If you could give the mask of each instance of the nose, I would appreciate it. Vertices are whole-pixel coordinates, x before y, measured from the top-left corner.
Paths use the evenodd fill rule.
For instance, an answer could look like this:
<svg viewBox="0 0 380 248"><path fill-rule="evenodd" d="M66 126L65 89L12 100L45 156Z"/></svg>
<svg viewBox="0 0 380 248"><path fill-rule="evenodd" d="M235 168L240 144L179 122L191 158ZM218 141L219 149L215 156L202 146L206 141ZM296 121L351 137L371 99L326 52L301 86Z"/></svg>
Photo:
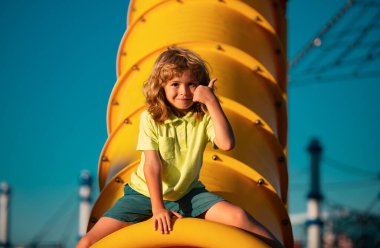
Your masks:
<svg viewBox="0 0 380 248"><path fill-rule="evenodd" d="M187 86L182 85L180 88L180 95L186 96L190 95L191 92L189 87Z"/></svg>

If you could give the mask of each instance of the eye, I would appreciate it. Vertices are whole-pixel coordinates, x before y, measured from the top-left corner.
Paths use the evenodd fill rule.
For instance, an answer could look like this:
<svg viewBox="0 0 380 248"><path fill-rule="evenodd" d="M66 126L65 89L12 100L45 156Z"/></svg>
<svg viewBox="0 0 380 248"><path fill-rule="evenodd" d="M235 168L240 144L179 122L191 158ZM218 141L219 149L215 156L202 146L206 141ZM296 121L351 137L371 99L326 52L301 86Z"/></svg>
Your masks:
<svg viewBox="0 0 380 248"><path fill-rule="evenodd" d="M174 87L178 87L179 85L179 83L177 82L172 82L171 81L170 86Z"/></svg>
<svg viewBox="0 0 380 248"><path fill-rule="evenodd" d="M194 87L198 86L198 83L194 82L190 82L188 85L190 86L188 87Z"/></svg>

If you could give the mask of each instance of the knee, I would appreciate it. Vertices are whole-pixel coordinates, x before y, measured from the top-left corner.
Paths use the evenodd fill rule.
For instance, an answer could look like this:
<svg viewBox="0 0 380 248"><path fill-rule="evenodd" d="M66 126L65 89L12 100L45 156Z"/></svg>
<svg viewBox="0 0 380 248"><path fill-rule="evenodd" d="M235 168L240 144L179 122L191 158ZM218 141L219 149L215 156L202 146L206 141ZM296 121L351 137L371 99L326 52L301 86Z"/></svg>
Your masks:
<svg viewBox="0 0 380 248"><path fill-rule="evenodd" d="M235 207L233 211L232 212L232 216L231 214L232 219L232 223L236 223L234 225L239 227L244 226L248 221L249 223L248 213L247 215L246 211L239 207Z"/></svg>

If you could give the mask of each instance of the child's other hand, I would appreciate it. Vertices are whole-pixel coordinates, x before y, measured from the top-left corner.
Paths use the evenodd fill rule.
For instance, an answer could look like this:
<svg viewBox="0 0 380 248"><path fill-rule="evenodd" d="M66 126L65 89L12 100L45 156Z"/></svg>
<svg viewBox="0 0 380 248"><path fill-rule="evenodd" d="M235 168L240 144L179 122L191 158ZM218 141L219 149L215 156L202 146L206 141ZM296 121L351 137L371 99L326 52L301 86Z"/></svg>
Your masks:
<svg viewBox="0 0 380 248"><path fill-rule="evenodd" d="M206 104L210 102L211 101L217 100L213 92L214 88L215 81L218 80L215 78L210 81L208 86L199 85L195 90L193 94L193 100L194 102L198 102L208 105Z"/></svg>
<svg viewBox="0 0 380 248"><path fill-rule="evenodd" d="M154 230L161 230L159 231L163 234L169 234L169 233L172 229L173 222L172 217L182 218L182 216L178 213L177 212L168 210L164 208L163 208L153 212L153 218L154 226Z"/></svg>

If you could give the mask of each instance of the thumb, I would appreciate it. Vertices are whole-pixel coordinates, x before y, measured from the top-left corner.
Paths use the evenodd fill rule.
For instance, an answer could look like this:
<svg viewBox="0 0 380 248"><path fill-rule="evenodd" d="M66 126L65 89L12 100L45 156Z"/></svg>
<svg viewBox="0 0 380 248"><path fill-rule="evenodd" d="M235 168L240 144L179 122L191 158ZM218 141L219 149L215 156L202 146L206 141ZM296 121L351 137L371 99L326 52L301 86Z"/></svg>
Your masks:
<svg viewBox="0 0 380 248"><path fill-rule="evenodd" d="M208 87L213 89L214 85L217 80L217 78L213 78L209 83Z"/></svg>
<svg viewBox="0 0 380 248"><path fill-rule="evenodd" d="M173 215L174 215L178 218L182 218L183 216L178 213L179 212L171 211Z"/></svg>

